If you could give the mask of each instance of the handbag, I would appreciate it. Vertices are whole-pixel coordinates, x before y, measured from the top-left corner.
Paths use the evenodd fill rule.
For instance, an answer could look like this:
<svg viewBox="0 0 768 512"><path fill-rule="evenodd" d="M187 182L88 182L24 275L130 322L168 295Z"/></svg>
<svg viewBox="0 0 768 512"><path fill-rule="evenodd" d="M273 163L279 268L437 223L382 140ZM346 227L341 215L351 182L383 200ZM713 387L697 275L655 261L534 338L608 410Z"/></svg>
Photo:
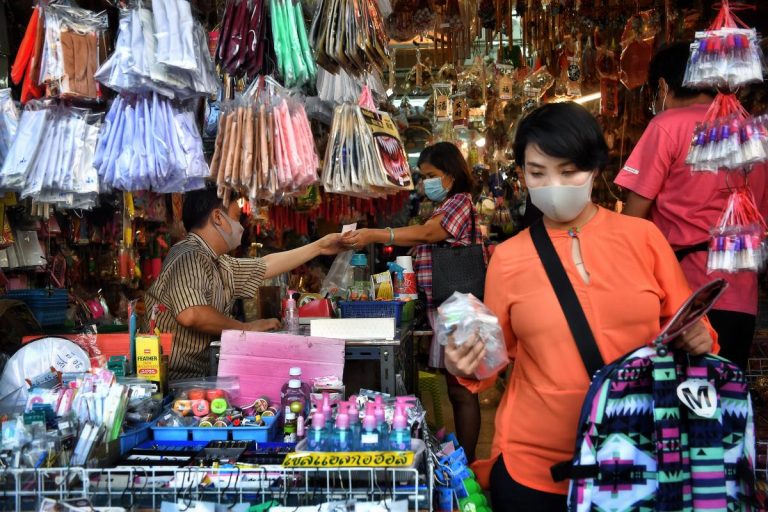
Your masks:
<svg viewBox="0 0 768 512"><path fill-rule="evenodd" d="M597 371L605 365L579 300L544 225L540 219L531 226L530 231L533 242L563 311L589 377L590 381Z"/></svg>
<svg viewBox="0 0 768 512"><path fill-rule="evenodd" d="M432 253L432 301L435 306L439 306L455 292L470 293L482 301L484 294L486 269L484 248L483 244L476 244L476 224L474 208L472 207L471 214L472 218L471 245L458 247L434 247Z"/></svg>

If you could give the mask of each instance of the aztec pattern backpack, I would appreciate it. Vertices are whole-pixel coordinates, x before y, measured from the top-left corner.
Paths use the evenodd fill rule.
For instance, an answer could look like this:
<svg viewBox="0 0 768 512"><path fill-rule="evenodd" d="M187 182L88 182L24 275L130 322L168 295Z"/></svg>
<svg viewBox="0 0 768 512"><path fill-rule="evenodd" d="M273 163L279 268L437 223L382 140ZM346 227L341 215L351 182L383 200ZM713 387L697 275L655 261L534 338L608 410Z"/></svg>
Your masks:
<svg viewBox="0 0 768 512"><path fill-rule="evenodd" d="M755 442L752 405L744 372L735 364L714 355L692 356L667 350L667 345L706 314L727 286L721 279L703 287L690 298L667 324L651 345L639 349L600 369L595 375L585 400L580 417L574 460L551 468L555 481L571 478L568 506L570 511L674 511L707 510L737 511L752 510L754 499Z"/></svg>

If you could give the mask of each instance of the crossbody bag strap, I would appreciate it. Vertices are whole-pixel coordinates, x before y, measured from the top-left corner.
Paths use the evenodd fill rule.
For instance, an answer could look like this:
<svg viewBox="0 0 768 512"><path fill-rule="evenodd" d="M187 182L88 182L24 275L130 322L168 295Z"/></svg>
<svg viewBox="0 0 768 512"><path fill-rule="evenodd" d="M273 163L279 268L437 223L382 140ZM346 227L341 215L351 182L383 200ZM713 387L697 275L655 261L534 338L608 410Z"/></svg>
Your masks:
<svg viewBox="0 0 768 512"><path fill-rule="evenodd" d="M599 350L591 329L572 284L558 255L542 221L536 221L530 229L532 239L565 316L590 380L601 367L605 364Z"/></svg>

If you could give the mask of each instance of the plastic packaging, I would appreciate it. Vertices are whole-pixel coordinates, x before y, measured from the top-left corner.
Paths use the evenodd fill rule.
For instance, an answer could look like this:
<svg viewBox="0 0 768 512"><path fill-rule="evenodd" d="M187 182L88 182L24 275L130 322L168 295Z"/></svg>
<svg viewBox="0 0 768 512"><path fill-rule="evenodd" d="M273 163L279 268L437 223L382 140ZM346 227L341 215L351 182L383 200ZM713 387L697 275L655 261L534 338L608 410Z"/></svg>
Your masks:
<svg viewBox="0 0 768 512"><path fill-rule="evenodd" d="M745 187L733 192L729 198L727 205L716 226L712 229L707 264L708 273L721 271L733 273L743 271L757 272L764 268L768 251L766 244L765 234L768 229L765 221L757 209L753 194Z"/></svg>
<svg viewBox="0 0 768 512"><path fill-rule="evenodd" d="M320 295L346 299L349 293L349 289L352 283L351 280L352 275L351 271L351 262L354 255L354 251L345 251L338 254L335 258L328 273L322 283Z"/></svg>
<svg viewBox="0 0 768 512"><path fill-rule="evenodd" d="M0 167L2 165L9 152L17 131L19 120L19 113L13 101L11 94L11 89L0 89Z"/></svg>
<svg viewBox="0 0 768 512"><path fill-rule="evenodd" d="M281 406L285 414L289 412L296 414L304 414L308 407L308 402L309 398L302 386L301 380L295 379L291 379L288 383L288 387L283 396L281 402Z"/></svg>
<svg viewBox="0 0 768 512"><path fill-rule="evenodd" d="M309 451L325 451L328 449L327 438L327 433L325 428L326 420L324 416L321 412L316 412L312 418L312 424L307 437Z"/></svg>
<svg viewBox="0 0 768 512"><path fill-rule="evenodd" d="M456 292L438 308L437 331L438 340L443 345L453 342L458 346L468 342L476 343L481 342L485 344L486 354L475 372L475 377L480 380L486 379L495 375L510 363L501 327L497 318L482 302L472 295Z"/></svg>

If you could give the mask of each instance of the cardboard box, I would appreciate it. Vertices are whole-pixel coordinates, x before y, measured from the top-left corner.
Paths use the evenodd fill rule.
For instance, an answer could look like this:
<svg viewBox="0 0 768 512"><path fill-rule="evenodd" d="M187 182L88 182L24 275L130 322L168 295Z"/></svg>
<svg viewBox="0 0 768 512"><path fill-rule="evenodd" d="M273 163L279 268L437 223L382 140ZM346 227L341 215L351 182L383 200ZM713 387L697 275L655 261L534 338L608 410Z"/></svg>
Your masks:
<svg viewBox="0 0 768 512"><path fill-rule="evenodd" d="M138 377L158 383L158 388L165 392L166 386L167 365L164 360L159 336L149 335L137 335L136 340L136 373Z"/></svg>

